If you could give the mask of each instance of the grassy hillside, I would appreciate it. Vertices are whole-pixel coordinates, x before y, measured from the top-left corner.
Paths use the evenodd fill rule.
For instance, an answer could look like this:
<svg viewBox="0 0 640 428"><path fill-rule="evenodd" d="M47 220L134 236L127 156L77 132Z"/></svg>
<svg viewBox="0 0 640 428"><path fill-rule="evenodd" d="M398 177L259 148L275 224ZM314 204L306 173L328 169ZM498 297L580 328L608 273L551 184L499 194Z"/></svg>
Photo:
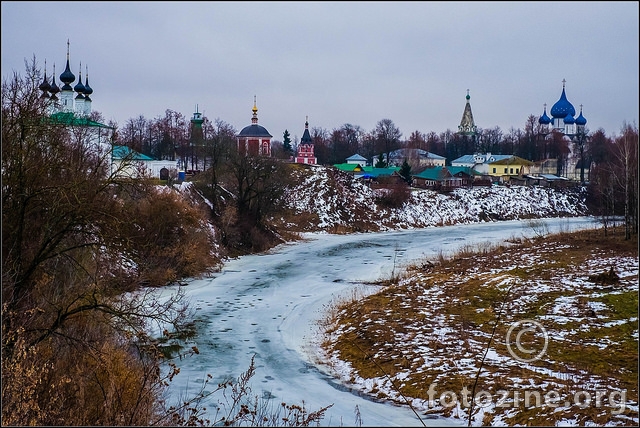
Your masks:
<svg viewBox="0 0 640 428"><path fill-rule="evenodd" d="M335 373L355 388L381 399L411 404L423 415L435 413L467 420L473 396L481 398L472 411L474 425L522 425L591 424L630 425L638 422L638 240L624 241L619 229L607 236L599 229L549 236L541 233L534 239L524 239L506 246L466 248L453 256L417 261L394 281L382 283L378 293L338 304L332 309L326 327L326 339L322 345ZM536 351L525 355L514 345L517 329L507 338L511 325L525 320L536 321L542 329L529 331L520 336L523 351ZM469 395L468 404L462 401L463 395ZM508 349L526 361L517 360ZM545 349L540 358L532 358Z"/></svg>

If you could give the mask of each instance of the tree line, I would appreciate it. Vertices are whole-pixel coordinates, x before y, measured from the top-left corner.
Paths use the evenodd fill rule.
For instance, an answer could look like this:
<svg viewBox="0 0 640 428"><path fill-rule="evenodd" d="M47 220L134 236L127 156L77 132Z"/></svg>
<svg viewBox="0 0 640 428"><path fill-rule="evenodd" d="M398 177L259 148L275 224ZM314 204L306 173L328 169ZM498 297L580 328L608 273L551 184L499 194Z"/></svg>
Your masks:
<svg viewBox="0 0 640 428"><path fill-rule="evenodd" d="M415 130L406 138L390 118L380 119L370 132L357 125L346 123L332 130L315 126L309 129L318 163L322 165L331 165L341 163L354 154L360 154L378 167L388 166L389 153L400 148L420 149L444 157L448 163L466 154L485 153L514 155L535 162L551 159L557 160L555 174L566 176L570 152L578 156L579 181L589 187L588 198L593 211L604 218L617 215L624 217L629 233L637 233L638 163L637 159L638 131L637 124L623 123L619 134L607 135L602 127L593 132L586 129L569 138L555 130L548 131L538 120L538 116L528 115L523 129L512 128L506 133L498 127L484 129L478 128L476 135L470 136L448 130L440 133ZM134 149L159 159L179 159L184 169L208 171L211 189L217 189L219 175L230 163L224 160L235 144L236 128L218 117L214 122L204 116L201 138L195 138L190 122L180 113L167 109L164 116L149 121L142 116L127 121L117 134L117 140ZM277 159L288 159L296 153L298 141L292 141L290 130L283 131L282 140L272 140L272 156ZM420 172L415 168L407 170L404 164L403 175Z"/></svg>

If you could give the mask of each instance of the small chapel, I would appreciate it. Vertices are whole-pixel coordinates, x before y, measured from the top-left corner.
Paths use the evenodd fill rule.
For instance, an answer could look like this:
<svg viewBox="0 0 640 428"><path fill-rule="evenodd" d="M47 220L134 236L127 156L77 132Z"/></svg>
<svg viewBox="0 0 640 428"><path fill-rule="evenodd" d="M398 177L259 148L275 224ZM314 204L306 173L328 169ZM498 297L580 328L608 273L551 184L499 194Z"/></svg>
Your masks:
<svg viewBox="0 0 640 428"><path fill-rule="evenodd" d="M309 132L308 125L309 127L308 119L307 115L305 122L305 128L301 139L297 149L297 153L294 159L294 163L310 164L314 165L317 164L317 159L314 154L314 144Z"/></svg>
<svg viewBox="0 0 640 428"><path fill-rule="evenodd" d="M262 126L258 124L256 98L254 95L254 105L252 109L253 115L252 114L251 124L243 128L237 136L237 148L239 154L251 156L262 156L271 157L271 141L272 135Z"/></svg>

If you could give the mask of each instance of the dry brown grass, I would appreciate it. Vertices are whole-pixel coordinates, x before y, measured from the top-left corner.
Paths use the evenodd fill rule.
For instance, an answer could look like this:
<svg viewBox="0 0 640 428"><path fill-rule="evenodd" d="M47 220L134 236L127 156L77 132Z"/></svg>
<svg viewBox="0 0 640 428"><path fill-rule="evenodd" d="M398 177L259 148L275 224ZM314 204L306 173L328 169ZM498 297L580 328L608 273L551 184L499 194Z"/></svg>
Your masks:
<svg viewBox="0 0 640 428"><path fill-rule="evenodd" d="M404 272L397 283L383 287L378 293L339 304L332 308L331 337L324 342L326 353L349 363L353 367L351 379L381 379L374 388L367 392L382 399L395 389L392 400L402 402L401 396L428 400L428 386L438 381L438 391L471 389L479 369L482 373L476 388L492 392L536 387L541 391L552 389L569 398L578 390L626 390L627 404L638 406L637 276L638 240L624 241L623 231L617 230L605 237L601 229L551 235L541 232L538 236L505 246L465 248L448 258L441 254L431 259L417 261ZM610 407L580 406L573 403L565 408L494 408L475 419L473 424L494 423L513 425L553 425L562 420L575 420L576 424L597 424L626 425L638 417L637 411L627 407L623 415L613 415ZM498 356L509 356L504 338L511 322L524 318L542 320L552 338L565 337L550 341L546 356L528 365L499 362L492 358L480 363L495 326L495 335L490 347ZM616 284L600 284L592 281L599 274L608 274L612 268L621 278ZM465 409L435 407L424 411L466 418ZM558 302L571 302L567 320L560 320L552 310ZM614 263L626 260L635 263L635 273L628 265ZM384 379L391 380L383 388Z"/></svg>

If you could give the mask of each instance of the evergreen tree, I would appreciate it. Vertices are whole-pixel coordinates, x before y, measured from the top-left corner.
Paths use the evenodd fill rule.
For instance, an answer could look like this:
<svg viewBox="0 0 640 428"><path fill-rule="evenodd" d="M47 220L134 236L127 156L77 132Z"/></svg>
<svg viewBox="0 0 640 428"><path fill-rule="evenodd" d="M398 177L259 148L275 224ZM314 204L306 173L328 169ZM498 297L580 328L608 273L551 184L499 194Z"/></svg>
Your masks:
<svg viewBox="0 0 640 428"><path fill-rule="evenodd" d="M384 160L384 156L383 153L380 153L378 157L377 161L374 166L376 167L374 168L384 168L387 166Z"/></svg>
<svg viewBox="0 0 640 428"><path fill-rule="evenodd" d="M283 134L283 151L288 154L292 154L293 153L293 149L292 148L290 134L286 128Z"/></svg>
<svg viewBox="0 0 640 428"><path fill-rule="evenodd" d="M411 167L408 162L406 158L405 158L399 172L400 176L408 183L410 184L412 180L411 179Z"/></svg>

